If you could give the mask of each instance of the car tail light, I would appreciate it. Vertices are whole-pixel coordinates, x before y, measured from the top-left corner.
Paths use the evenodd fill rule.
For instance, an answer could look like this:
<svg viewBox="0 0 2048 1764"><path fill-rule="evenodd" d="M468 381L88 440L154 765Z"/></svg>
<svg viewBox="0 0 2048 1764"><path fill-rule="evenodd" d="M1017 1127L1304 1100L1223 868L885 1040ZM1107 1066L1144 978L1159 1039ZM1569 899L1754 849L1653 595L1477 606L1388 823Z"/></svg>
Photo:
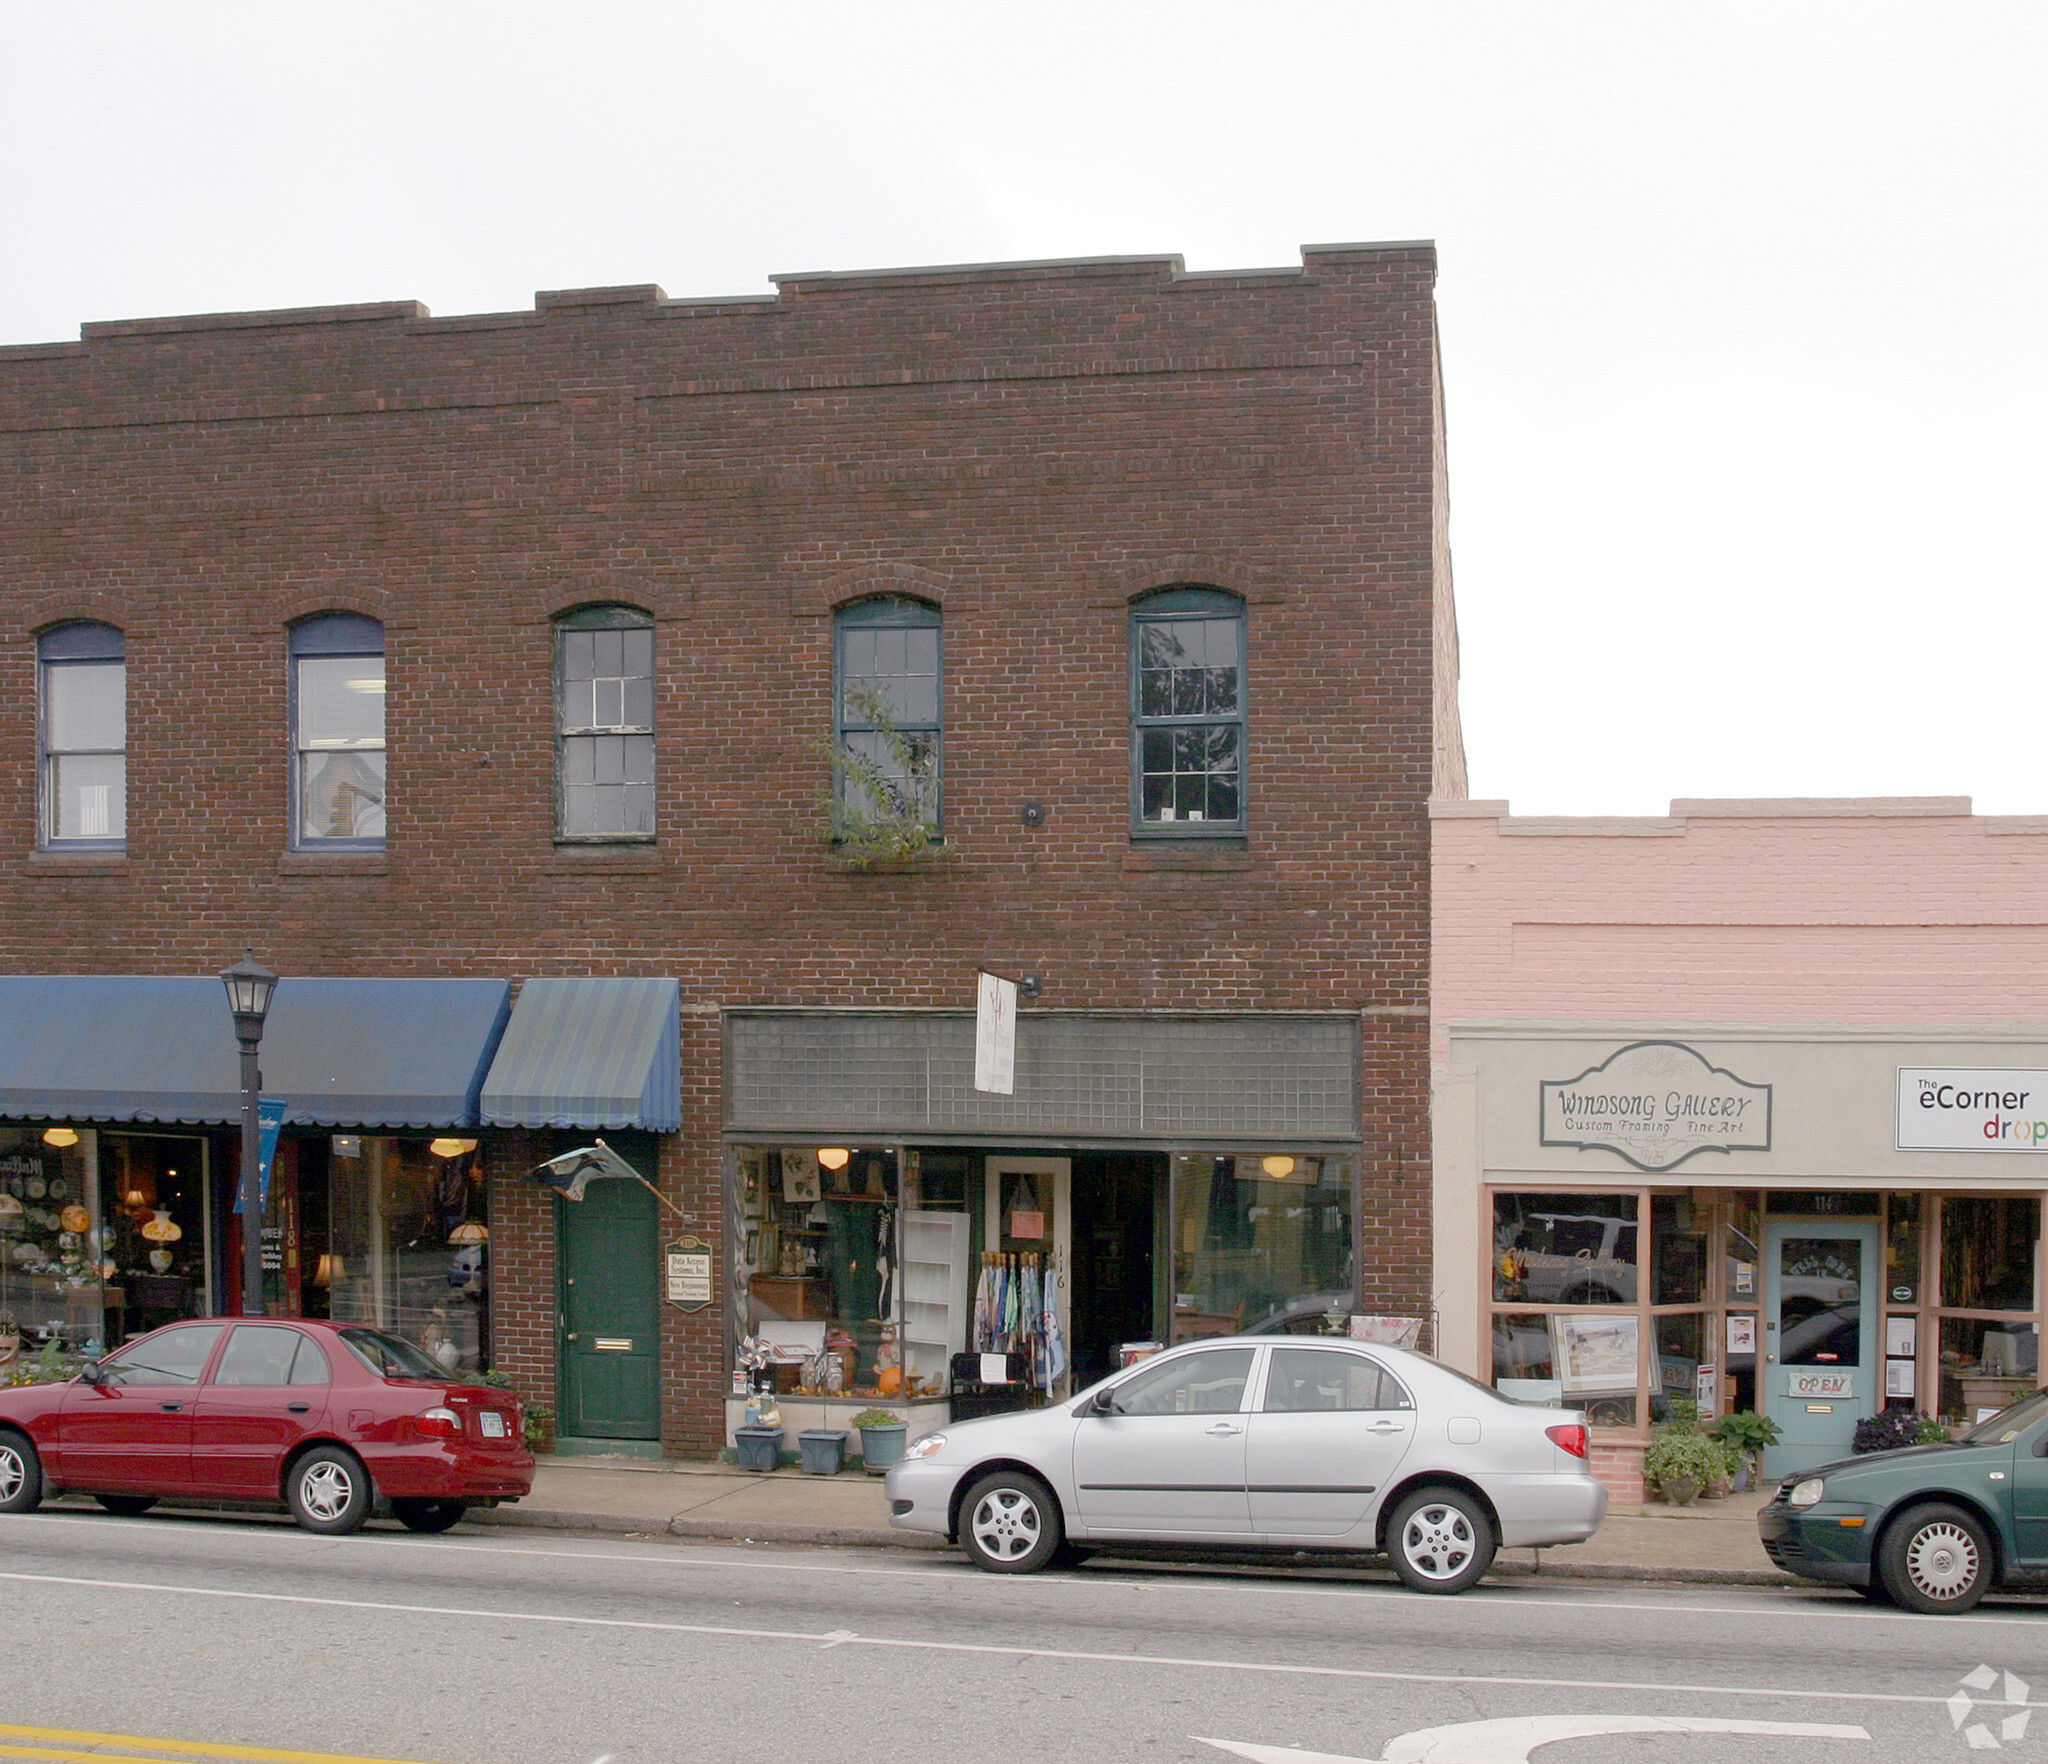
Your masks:
<svg viewBox="0 0 2048 1764"><path fill-rule="evenodd" d="M437 1406L421 1413L415 1420L416 1429L423 1435L436 1438L461 1438L463 1431L462 1419L454 1409L444 1406Z"/></svg>
<svg viewBox="0 0 2048 1764"><path fill-rule="evenodd" d="M1545 1428L1546 1436L1566 1452L1581 1459L1589 1457L1589 1439L1587 1427L1582 1424L1557 1424Z"/></svg>

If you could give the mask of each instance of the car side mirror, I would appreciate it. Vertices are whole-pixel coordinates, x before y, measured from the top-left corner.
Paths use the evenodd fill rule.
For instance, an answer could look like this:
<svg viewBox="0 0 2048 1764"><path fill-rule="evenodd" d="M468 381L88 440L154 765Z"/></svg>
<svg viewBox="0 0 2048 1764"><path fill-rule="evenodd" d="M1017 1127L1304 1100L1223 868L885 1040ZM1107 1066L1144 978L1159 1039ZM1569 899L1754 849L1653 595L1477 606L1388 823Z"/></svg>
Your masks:
<svg viewBox="0 0 2048 1764"><path fill-rule="evenodd" d="M2048 1433L2044 1433L2037 1441L2033 1449L2033 1456L2048 1458Z"/></svg>
<svg viewBox="0 0 2048 1764"><path fill-rule="evenodd" d="M100 1362L88 1362L79 1373L79 1380L86 1385L98 1386L106 1383L106 1374Z"/></svg>
<svg viewBox="0 0 2048 1764"><path fill-rule="evenodd" d="M1108 1415L1122 1412L1112 1388L1105 1388L1097 1393L1089 1405L1088 1413L1096 1415Z"/></svg>

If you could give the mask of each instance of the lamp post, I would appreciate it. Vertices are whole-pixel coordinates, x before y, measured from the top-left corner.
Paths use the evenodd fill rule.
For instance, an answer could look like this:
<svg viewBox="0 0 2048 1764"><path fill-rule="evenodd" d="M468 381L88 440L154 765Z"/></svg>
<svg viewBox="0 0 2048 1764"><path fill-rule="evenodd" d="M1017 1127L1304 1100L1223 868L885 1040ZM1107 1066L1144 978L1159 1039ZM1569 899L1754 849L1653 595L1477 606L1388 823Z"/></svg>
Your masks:
<svg viewBox="0 0 2048 1764"><path fill-rule="evenodd" d="M261 1086L258 1052L266 1017L279 977L256 960L247 948L242 959L221 973L240 1046L241 1104L240 1204L244 1222L243 1316L263 1316L262 1274L259 1098Z"/></svg>

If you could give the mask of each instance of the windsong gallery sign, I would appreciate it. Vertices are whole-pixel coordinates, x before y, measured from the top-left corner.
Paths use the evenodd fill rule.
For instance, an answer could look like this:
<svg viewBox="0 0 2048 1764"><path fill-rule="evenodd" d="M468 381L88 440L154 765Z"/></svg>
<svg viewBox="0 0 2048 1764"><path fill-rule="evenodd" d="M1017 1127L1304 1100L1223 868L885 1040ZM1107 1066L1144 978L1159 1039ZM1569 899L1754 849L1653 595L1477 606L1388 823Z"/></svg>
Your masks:
<svg viewBox="0 0 2048 1764"><path fill-rule="evenodd" d="M1689 1046L1677 1042L1648 1041L1629 1044L1575 1078L1541 1082L1542 1145L1611 1150L1643 1170L1666 1171L1702 1151L1769 1150L1771 1141L1771 1085L1750 1083L1714 1065Z"/></svg>

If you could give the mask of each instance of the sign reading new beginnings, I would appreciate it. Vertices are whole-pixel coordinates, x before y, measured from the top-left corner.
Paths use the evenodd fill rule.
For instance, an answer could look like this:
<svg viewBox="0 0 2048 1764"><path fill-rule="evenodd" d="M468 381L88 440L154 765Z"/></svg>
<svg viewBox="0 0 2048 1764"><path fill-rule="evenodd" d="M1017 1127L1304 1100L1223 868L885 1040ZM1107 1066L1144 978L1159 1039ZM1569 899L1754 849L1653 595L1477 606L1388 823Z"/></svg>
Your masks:
<svg viewBox="0 0 2048 1764"><path fill-rule="evenodd" d="M1898 1068L1896 1146L1901 1150L2048 1152L2048 1070Z"/></svg>
<svg viewBox="0 0 2048 1764"><path fill-rule="evenodd" d="M1710 1063L1690 1047L1669 1041L1631 1043L1576 1078L1541 1083L1543 1145L1610 1149L1645 1170L1667 1170L1701 1151L1769 1150L1770 1144L1771 1086L1752 1084Z"/></svg>

